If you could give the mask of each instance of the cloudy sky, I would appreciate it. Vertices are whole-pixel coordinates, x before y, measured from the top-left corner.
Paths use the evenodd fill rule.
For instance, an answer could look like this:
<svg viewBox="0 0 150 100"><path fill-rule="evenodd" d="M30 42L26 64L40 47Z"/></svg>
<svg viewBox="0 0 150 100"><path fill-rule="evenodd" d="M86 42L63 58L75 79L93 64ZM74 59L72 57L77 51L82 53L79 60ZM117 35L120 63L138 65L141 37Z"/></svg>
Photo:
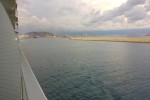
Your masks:
<svg viewBox="0 0 150 100"><path fill-rule="evenodd" d="M18 9L19 25L19 29L20 33L24 33L32 31L47 31L56 33L60 33L62 31L69 31L100 30L107 30L122 29L143 28L150 28L150 0L18 0Z"/></svg>

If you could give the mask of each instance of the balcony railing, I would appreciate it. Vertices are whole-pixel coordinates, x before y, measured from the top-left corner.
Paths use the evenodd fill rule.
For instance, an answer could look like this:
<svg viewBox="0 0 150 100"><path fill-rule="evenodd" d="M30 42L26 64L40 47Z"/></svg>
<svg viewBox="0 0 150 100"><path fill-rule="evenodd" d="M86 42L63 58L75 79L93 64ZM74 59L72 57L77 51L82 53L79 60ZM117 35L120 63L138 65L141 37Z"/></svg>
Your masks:
<svg viewBox="0 0 150 100"><path fill-rule="evenodd" d="M47 99L44 93L43 92L43 91L40 86L32 70L25 56L22 51L21 49L21 57L22 73L22 92L23 92L22 94L23 100L47 100Z"/></svg>

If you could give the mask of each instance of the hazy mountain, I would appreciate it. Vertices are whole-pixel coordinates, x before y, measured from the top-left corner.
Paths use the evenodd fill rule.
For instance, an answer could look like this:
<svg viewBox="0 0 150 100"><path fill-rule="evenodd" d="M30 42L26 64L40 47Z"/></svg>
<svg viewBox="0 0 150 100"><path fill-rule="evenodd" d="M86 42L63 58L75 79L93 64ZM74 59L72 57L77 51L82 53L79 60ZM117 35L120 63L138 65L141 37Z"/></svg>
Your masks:
<svg viewBox="0 0 150 100"><path fill-rule="evenodd" d="M78 31L63 31L62 33L66 35L79 36L86 36L84 35L91 36L144 36L146 34L150 34L150 29L128 29L124 30L99 30L91 31L93 30Z"/></svg>
<svg viewBox="0 0 150 100"><path fill-rule="evenodd" d="M30 36L28 37L32 37L36 36L40 37L53 36L53 34L48 32L30 32L25 34Z"/></svg>

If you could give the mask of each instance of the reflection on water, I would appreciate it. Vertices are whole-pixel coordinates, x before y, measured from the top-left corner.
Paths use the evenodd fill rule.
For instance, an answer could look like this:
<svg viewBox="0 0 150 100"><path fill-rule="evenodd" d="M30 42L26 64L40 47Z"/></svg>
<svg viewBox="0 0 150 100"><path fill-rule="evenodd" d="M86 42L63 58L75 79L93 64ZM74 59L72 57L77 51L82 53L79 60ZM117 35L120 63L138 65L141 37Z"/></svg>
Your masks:
<svg viewBox="0 0 150 100"><path fill-rule="evenodd" d="M112 42L108 42L86 41L76 41L64 39L28 39L26 40L22 40L22 47L33 70L40 84L49 100L150 100L150 54L149 52L150 48L150 44L140 43L134 43Z"/></svg>

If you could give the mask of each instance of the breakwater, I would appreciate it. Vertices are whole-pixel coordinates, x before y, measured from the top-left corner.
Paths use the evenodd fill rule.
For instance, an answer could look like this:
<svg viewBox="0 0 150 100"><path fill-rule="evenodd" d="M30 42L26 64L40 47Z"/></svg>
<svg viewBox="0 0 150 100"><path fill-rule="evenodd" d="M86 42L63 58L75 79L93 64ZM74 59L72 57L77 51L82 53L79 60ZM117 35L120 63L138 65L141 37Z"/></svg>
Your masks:
<svg viewBox="0 0 150 100"><path fill-rule="evenodd" d="M74 40L90 41L105 41L118 42L132 42L145 43L150 43L150 37L69 37L69 39Z"/></svg>

